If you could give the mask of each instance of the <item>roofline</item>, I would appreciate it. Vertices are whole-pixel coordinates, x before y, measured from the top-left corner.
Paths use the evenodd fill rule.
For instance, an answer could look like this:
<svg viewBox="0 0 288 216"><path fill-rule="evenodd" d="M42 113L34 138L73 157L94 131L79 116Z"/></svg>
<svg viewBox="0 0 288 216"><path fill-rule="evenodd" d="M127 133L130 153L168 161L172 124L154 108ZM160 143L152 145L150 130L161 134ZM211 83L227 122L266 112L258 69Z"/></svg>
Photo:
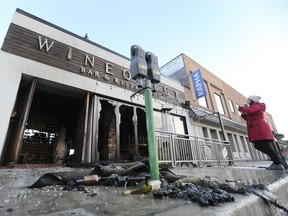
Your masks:
<svg viewBox="0 0 288 216"><path fill-rule="evenodd" d="M98 47L116 55L122 58L124 58L130 61L131 59L112 50L102 46L92 41L84 39L84 37L78 35L67 30L49 22L36 16L29 13L21 9L18 8L17 7L16 12L33 19L44 24L56 29L72 36L77 38L90 44Z"/></svg>

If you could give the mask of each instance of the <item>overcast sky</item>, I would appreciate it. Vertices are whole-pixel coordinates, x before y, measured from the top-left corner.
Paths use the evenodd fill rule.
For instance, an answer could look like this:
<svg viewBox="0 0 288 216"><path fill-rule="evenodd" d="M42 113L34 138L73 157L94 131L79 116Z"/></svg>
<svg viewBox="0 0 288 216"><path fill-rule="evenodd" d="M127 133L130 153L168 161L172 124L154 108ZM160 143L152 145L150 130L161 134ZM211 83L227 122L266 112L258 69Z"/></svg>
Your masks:
<svg viewBox="0 0 288 216"><path fill-rule="evenodd" d="M221 1L135 1L44 1L10 0L6 1L0 0L0 41L1 47L16 7L83 37L87 33L90 40L130 58L130 47L136 44L158 56L160 67L182 53L185 54L247 97L255 94L262 97L261 101L266 103L267 110L272 116L279 132L285 135L285 139L288 139L288 115L286 114L288 102L287 78L288 70L288 0L249 0L235 1L231 0Z"/></svg>

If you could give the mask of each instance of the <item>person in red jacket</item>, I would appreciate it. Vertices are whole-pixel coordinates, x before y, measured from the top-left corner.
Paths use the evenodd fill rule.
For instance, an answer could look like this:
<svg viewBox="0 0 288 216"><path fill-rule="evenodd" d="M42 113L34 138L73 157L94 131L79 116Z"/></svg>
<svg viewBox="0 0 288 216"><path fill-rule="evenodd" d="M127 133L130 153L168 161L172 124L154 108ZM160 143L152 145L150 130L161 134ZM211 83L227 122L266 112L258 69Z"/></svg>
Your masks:
<svg viewBox="0 0 288 216"><path fill-rule="evenodd" d="M273 139L275 139L271 129L269 125L266 121L264 117L264 113L266 109L266 103L259 103L261 97L253 95L247 99L247 103L243 106L239 106L239 110L241 113L241 117L245 119L247 124L247 129L249 141L253 143L255 148L260 151L269 156L273 162L267 169L270 170L281 170L288 169L288 166L284 158L277 149Z"/></svg>

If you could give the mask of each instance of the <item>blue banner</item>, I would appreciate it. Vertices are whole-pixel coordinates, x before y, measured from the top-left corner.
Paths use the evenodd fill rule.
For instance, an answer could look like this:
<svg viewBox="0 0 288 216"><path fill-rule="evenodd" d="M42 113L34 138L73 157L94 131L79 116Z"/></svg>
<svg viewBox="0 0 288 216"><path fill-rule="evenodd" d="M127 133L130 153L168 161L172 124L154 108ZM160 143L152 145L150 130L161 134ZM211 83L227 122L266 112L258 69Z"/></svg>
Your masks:
<svg viewBox="0 0 288 216"><path fill-rule="evenodd" d="M202 97L206 96L207 93L206 92L205 86L203 80L200 69L196 70L196 71L191 73L191 76L194 87L194 90L196 95L196 99L198 99Z"/></svg>

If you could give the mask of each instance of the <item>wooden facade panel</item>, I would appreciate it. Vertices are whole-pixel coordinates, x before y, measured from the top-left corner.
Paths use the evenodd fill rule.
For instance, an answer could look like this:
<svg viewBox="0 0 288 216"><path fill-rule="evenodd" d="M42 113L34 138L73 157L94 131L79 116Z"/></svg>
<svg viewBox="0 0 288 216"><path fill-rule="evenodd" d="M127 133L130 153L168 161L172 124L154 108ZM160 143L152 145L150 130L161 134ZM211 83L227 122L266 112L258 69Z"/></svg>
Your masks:
<svg viewBox="0 0 288 216"><path fill-rule="evenodd" d="M86 54L76 48L72 48L72 56L71 60L67 60L68 50L69 52L69 46L66 45L47 37L28 30L16 25L12 24L5 39L5 42L2 48L2 50L19 56L37 61L43 63L79 74L81 66L84 66ZM94 58L94 68L90 67L90 69L98 71L102 75L106 74L104 70L106 62L102 59L91 54L87 54L90 58ZM54 41L53 47L51 47L47 53L45 49L45 45L40 51L39 40L38 36L41 36L42 42L46 39L48 40L48 44L50 44ZM113 67L113 74L115 77L122 78L121 72L126 69L112 63Z"/></svg>
<svg viewBox="0 0 288 216"><path fill-rule="evenodd" d="M53 39L21 27L12 23L9 28L2 47L2 50L13 54L61 69L84 76L107 83L129 89L135 92L137 89L135 85L135 81L132 79L128 80L123 75L123 71L129 71L129 69L105 60L90 53L86 53L81 50L69 46ZM161 92L153 96L159 99L164 100L175 98L175 93L177 90L170 87L166 88L162 83L157 84ZM178 92L178 99L181 101L185 101L184 92ZM107 63L112 68L111 73L105 73ZM68 59L69 49L71 52L71 58ZM89 62L94 60L94 65L92 66ZM168 88L169 96L165 94ZM106 79L107 76L111 79ZM86 61L87 65L84 65Z"/></svg>

